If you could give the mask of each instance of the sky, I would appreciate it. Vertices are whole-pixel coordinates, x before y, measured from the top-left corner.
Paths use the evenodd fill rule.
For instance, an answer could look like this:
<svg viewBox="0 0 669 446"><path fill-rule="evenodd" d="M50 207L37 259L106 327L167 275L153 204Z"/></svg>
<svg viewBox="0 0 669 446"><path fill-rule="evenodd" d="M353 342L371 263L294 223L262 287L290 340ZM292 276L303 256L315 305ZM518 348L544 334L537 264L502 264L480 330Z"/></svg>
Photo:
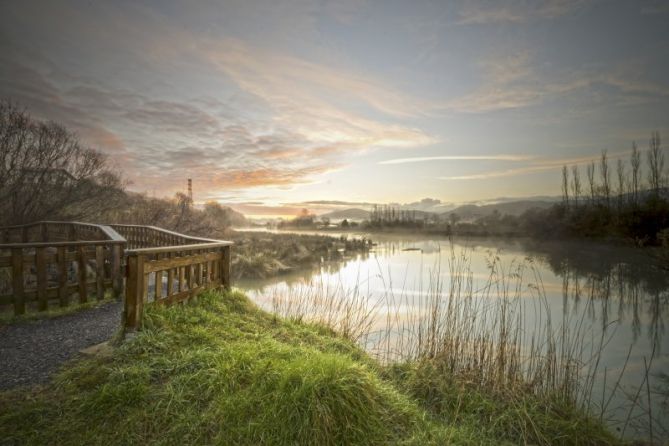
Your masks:
<svg viewBox="0 0 669 446"><path fill-rule="evenodd" d="M612 159L628 156L633 140L644 150L652 130L669 136L669 1L544 0L454 1L291 0L253 1L0 1L0 99L15 101L37 118L57 121L76 131L85 143L104 152L129 182L129 189L161 197L185 190L188 177L193 179L195 202L218 201L252 216L289 216L307 208L318 213L345 207L365 207L373 203L411 203L438 211L456 203L487 202L506 197L552 196L560 194L560 168L565 164L582 166L606 149Z"/></svg>

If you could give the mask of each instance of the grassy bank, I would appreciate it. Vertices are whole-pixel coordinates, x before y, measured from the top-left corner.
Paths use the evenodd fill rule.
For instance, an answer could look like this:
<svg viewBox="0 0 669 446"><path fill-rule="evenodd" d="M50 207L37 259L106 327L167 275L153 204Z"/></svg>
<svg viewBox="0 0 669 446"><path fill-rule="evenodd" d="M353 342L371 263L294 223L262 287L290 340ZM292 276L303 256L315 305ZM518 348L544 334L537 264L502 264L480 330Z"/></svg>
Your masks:
<svg viewBox="0 0 669 446"><path fill-rule="evenodd" d="M316 235L262 233L230 231L225 237L235 242L232 260L232 269L235 279L244 278L266 278L290 271L292 269L310 267L318 264L323 260L333 261L340 260L351 254L366 252L370 249L370 241L344 237L335 237Z"/></svg>
<svg viewBox="0 0 669 446"><path fill-rule="evenodd" d="M435 359L390 366L380 365L350 341L321 326L285 320L260 310L241 293L219 294L211 292L194 305L148 309L145 327L135 338L122 344L111 357L80 360L58 375L48 387L0 394L0 444L164 444L328 444L613 444L617 443L599 424L557 397L524 395L520 386L511 393L504 390L485 392L461 376L455 377Z"/></svg>

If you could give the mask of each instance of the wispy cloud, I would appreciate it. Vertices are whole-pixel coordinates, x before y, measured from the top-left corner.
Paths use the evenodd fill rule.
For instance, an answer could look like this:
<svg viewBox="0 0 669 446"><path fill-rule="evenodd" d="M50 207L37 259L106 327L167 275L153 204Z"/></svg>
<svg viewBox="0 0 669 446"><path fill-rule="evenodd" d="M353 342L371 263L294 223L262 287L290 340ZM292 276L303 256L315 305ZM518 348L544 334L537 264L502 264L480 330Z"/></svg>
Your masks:
<svg viewBox="0 0 669 446"><path fill-rule="evenodd" d="M574 12L593 2L589 0L536 0L532 1L518 0L507 0L503 1L472 1L465 3L460 12L460 19L457 24L464 25L476 25L492 23L523 23L535 19L554 19Z"/></svg>
<svg viewBox="0 0 669 446"><path fill-rule="evenodd" d="M441 180L484 180L503 177L509 177L538 172L559 169L564 166L581 165L587 164L593 162L597 162L601 159L601 155L588 156L572 158L550 159L538 160L526 166L510 169L497 170L474 174L440 177ZM608 160L614 160L630 154L629 150L607 154Z"/></svg>
<svg viewBox="0 0 669 446"><path fill-rule="evenodd" d="M669 96L669 87L644 78L642 66L647 65L638 61L630 62L621 61L618 66L610 69L553 70L547 73L536 60L536 52L524 49L484 59L478 64L483 72L481 84L470 92L446 102L443 108L450 111L462 113L484 113L524 108L538 105L554 98L563 98L567 95L593 91L596 87L604 86L612 90L605 96L610 101L615 101L616 105L635 104L655 101L659 97Z"/></svg>
<svg viewBox="0 0 669 446"><path fill-rule="evenodd" d="M452 155L440 156L422 157L400 158L381 161L377 164L401 164L434 161L465 160L499 161L526 161L531 159L534 157L527 155L515 155L501 154L499 155L483 155L479 156L473 155Z"/></svg>

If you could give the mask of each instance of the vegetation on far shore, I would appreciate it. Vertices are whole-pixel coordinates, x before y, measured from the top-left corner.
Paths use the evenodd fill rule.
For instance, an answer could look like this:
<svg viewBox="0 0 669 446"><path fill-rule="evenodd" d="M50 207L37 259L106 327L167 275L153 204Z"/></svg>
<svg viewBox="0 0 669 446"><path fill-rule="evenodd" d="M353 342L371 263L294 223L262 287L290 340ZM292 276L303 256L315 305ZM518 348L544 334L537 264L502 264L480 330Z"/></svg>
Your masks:
<svg viewBox="0 0 669 446"><path fill-rule="evenodd" d="M196 304L170 307L148 307L143 328L134 338L122 343L110 356L74 361L47 386L0 393L0 430L3 444L109 445L114 444L311 444L318 445L363 444L617 444L617 440L598 422L558 395L525 393L522 386L494 391L454 373L437 357L388 366L374 360L353 343L324 326L283 319L260 310L239 292L223 294L212 292L201 296Z"/></svg>
<svg viewBox="0 0 669 446"><path fill-rule="evenodd" d="M265 278L284 273L293 269L309 267L316 265L323 261L337 261L353 254L367 252L371 246L371 242L367 239L300 234L280 234L261 232L242 232L232 231L225 237L235 242L232 260L232 268L233 278Z"/></svg>

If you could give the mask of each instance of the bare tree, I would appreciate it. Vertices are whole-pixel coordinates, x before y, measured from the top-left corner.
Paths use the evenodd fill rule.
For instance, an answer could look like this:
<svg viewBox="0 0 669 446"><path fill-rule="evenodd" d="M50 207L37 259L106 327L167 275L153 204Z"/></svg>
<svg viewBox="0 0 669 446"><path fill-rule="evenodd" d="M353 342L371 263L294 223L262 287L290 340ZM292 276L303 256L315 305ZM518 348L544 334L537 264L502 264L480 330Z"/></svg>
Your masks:
<svg viewBox="0 0 669 446"><path fill-rule="evenodd" d="M618 182L617 187L617 196L618 210L622 211L623 206L624 202L624 196L626 189L626 178L625 165L623 160L619 158L617 161L617 178Z"/></svg>
<svg viewBox="0 0 669 446"><path fill-rule="evenodd" d="M62 219L66 220L89 219L117 205L123 196L123 185L119 175L112 171L106 157L98 151L82 146L74 133L53 122L42 122L32 119L26 112L7 102L1 102L0 107L0 224L16 224L45 219Z"/></svg>
<svg viewBox="0 0 669 446"><path fill-rule="evenodd" d="M602 151L600 162L600 168L601 188L607 207L610 207L610 176L608 162L607 151L606 149Z"/></svg>
<svg viewBox="0 0 669 446"><path fill-rule="evenodd" d="M581 186L580 173L577 165L572 165L572 193L574 204L578 208L578 201L581 194Z"/></svg>
<svg viewBox="0 0 669 446"><path fill-rule="evenodd" d="M563 202L564 206L568 209L569 205L569 176L568 169L566 165L564 165L562 169L562 184Z"/></svg>
<svg viewBox="0 0 669 446"><path fill-rule="evenodd" d="M591 163L586 166L586 173L588 181L589 186L590 198L591 204L594 204L595 200L596 193L595 174L595 164L593 160Z"/></svg>
<svg viewBox="0 0 669 446"><path fill-rule="evenodd" d="M661 148L660 133L656 131L652 133L649 143L648 161L649 173L649 187L654 194L658 195L663 185L663 181L662 177L664 170L664 154Z"/></svg>
<svg viewBox="0 0 669 446"><path fill-rule="evenodd" d="M638 204L639 187L640 177L640 172L641 160L639 151L637 146L634 141L632 144L632 151L630 161L632 173L631 183L632 193L632 201L634 205Z"/></svg>

